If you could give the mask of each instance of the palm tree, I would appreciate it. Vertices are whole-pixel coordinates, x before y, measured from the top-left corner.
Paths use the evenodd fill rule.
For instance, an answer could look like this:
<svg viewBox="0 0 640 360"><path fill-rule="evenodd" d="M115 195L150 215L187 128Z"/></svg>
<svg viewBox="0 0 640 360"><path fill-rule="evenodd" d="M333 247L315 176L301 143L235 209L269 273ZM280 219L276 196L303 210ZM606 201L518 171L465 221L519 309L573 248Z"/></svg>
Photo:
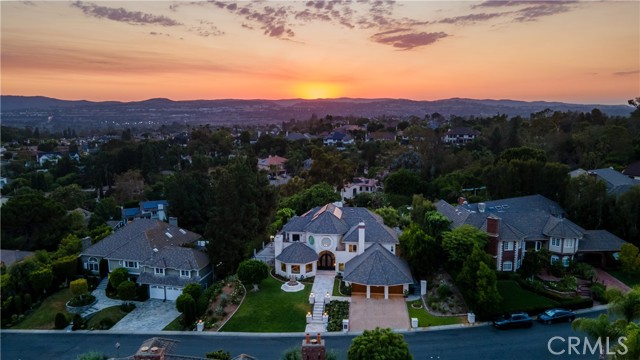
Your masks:
<svg viewBox="0 0 640 360"><path fill-rule="evenodd" d="M594 319L588 318L577 318L572 323L572 327L574 331L580 331L586 333L589 338L596 341L600 340L600 344L605 344L607 338L617 341L618 338L624 335L624 329L627 324L626 320L620 319L614 322L610 322L607 314L601 314L598 318ZM605 354L606 350L600 345L600 359L605 359Z"/></svg>
<svg viewBox="0 0 640 360"><path fill-rule="evenodd" d="M626 294L618 291L611 294L609 310L613 313L621 316L629 323L638 318L640 318L640 286L635 286L631 291Z"/></svg>
<svg viewBox="0 0 640 360"><path fill-rule="evenodd" d="M632 322L628 324L625 330L625 337L624 346L620 345L615 346L612 350L615 352L614 359L617 360L633 360L640 359L640 325Z"/></svg>

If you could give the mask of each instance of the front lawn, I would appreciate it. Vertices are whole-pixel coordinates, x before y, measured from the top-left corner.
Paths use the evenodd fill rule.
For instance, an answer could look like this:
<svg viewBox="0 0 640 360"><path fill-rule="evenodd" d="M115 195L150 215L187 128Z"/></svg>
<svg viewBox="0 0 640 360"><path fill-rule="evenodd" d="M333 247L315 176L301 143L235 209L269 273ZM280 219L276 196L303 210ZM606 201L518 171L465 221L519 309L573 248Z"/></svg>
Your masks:
<svg viewBox="0 0 640 360"><path fill-rule="evenodd" d="M618 270L612 270L607 272L625 284L630 287L632 287L636 285L640 285L640 276L634 276L623 272Z"/></svg>
<svg viewBox="0 0 640 360"><path fill-rule="evenodd" d="M117 306L109 307L99 311L92 316L89 320L87 324L87 329L94 330L92 329L103 330L109 329L129 313L123 311L119 305Z"/></svg>
<svg viewBox="0 0 640 360"><path fill-rule="evenodd" d="M306 325L306 315L310 308L308 300L311 289L311 285L305 285L305 289L299 292L291 293L284 292L280 288L283 283L271 277L269 277L261 283L259 292L249 291L240 307L232 318L224 325L220 331L231 332L303 332Z"/></svg>
<svg viewBox="0 0 640 360"><path fill-rule="evenodd" d="M544 308L549 308L557 306L558 302L524 289L515 281L511 280L499 280L496 284L502 300L500 311L503 312L519 311L536 312Z"/></svg>
<svg viewBox="0 0 640 360"><path fill-rule="evenodd" d="M73 296L69 288L65 288L52 295L45 299L39 307L34 311L28 314L25 319L15 326L13 327L16 329L54 329L54 325L55 317L58 312L64 313L67 319L71 320L72 316L66 310L66 302L70 300Z"/></svg>
<svg viewBox="0 0 640 360"><path fill-rule="evenodd" d="M455 316L451 316L443 317L435 316L431 314L423 307L419 309L416 309L412 307L410 302L407 302L407 307L409 315L409 318L418 318L418 326L421 327L435 326L446 325L459 324L463 322L463 317Z"/></svg>
<svg viewBox="0 0 640 360"><path fill-rule="evenodd" d="M342 281L342 278L337 278L337 276L334 280L333 287L332 296L342 296L342 295L339 290L340 286L340 282Z"/></svg>

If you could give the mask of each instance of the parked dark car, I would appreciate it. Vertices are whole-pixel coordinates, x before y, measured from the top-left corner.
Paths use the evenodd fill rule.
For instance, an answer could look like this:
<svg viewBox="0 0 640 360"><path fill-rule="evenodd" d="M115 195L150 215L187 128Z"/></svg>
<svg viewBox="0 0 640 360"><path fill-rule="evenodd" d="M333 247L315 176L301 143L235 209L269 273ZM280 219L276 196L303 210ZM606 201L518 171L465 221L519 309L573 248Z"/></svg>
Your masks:
<svg viewBox="0 0 640 360"><path fill-rule="evenodd" d="M499 329L524 328L529 328L532 326L533 322L532 318L525 312L515 312L511 313L508 313L501 316L493 321L493 326Z"/></svg>
<svg viewBox="0 0 640 360"><path fill-rule="evenodd" d="M559 322L571 322L575 319L576 315L573 311L565 309L557 308L553 308L555 309L550 309L538 315L538 321L545 324L549 324Z"/></svg>

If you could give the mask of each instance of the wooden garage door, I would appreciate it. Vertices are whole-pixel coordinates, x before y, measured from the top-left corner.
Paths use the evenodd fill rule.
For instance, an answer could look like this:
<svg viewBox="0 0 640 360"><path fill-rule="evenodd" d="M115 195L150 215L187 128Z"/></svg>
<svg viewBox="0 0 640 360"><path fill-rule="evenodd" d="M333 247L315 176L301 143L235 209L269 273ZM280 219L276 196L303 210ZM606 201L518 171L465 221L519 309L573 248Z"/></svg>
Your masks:
<svg viewBox="0 0 640 360"><path fill-rule="evenodd" d="M355 293L366 293L366 286L358 284L352 284L352 294Z"/></svg>
<svg viewBox="0 0 640 360"><path fill-rule="evenodd" d="M396 285L398 286L393 286L389 287L389 294L398 294L403 295L403 286L401 285Z"/></svg>
<svg viewBox="0 0 640 360"><path fill-rule="evenodd" d="M384 294L384 286L370 286L370 293L373 294Z"/></svg>

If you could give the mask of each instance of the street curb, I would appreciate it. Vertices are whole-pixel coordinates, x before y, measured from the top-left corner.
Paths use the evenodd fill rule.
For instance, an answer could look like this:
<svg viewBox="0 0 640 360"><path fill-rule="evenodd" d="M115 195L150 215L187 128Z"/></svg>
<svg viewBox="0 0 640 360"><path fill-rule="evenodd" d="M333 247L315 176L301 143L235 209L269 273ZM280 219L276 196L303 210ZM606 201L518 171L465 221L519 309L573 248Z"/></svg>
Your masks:
<svg viewBox="0 0 640 360"><path fill-rule="evenodd" d="M235 336L240 337L305 337L305 332L277 333L261 333L239 332L218 332L176 331L163 331L157 332L136 331L135 334L159 336L208 336L231 337ZM98 335L107 334L129 335L133 332L127 331L89 330L66 331L64 330L16 330L2 329L0 333L20 333L43 334L58 334L62 333L73 334L94 334ZM396 333L406 334L437 331L459 330L490 326L492 322L477 322L473 325L465 324L443 325L424 328L408 329L392 329ZM327 332L320 334L324 337L357 336L363 333L363 331L351 331L349 332ZM586 309L574 311L578 314L584 314L601 311L607 309L607 305L601 305Z"/></svg>

